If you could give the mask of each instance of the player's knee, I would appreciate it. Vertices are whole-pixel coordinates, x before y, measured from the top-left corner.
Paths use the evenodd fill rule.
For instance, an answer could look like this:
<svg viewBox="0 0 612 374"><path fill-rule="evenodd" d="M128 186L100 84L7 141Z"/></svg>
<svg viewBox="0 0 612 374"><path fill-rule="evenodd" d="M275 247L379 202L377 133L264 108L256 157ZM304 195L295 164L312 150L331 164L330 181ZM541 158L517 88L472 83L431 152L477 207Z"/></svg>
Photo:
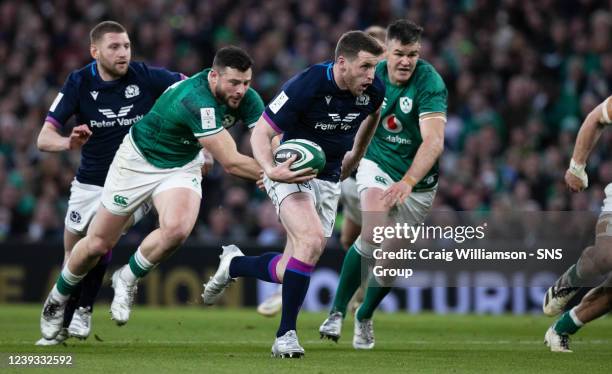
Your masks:
<svg viewBox="0 0 612 374"><path fill-rule="evenodd" d="M186 240L189 235L191 231L191 227L182 222L178 221L167 224L160 228L163 239L166 247L170 248L174 248L179 246Z"/></svg>
<svg viewBox="0 0 612 374"><path fill-rule="evenodd" d="M101 257L107 254L111 250L115 243L108 239L100 236L89 236L87 243L87 250L90 255L95 256Z"/></svg>
<svg viewBox="0 0 612 374"><path fill-rule="evenodd" d="M304 235L300 235L295 246L296 252L300 252L311 262L316 262L321 255L324 249L325 239L322 230L311 230L307 233L304 233Z"/></svg>

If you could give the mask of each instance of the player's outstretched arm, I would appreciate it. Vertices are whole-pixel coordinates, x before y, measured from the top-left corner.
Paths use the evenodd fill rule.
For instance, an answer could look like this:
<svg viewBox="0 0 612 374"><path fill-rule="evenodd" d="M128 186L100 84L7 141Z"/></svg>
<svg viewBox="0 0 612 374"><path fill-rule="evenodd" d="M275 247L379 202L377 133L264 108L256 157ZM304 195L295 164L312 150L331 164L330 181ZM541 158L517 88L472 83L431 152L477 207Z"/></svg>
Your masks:
<svg viewBox="0 0 612 374"><path fill-rule="evenodd" d="M238 152L235 142L231 136L225 129L216 134L198 139L201 145L212 154L213 158L217 160L224 168L230 174L249 179L258 180L260 175L261 169L255 160Z"/></svg>
<svg viewBox="0 0 612 374"><path fill-rule="evenodd" d="M77 149L83 146L88 140L92 133L90 129L85 125L75 126L72 130L71 134L67 137L62 136L54 125L50 122L46 121L43 126L37 140L37 147L40 151L55 152Z"/></svg>
<svg viewBox="0 0 612 374"><path fill-rule="evenodd" d="M390 207L394 205L403 203L412 191L412 188L422 179L433 166L442 153L444 146L444 136L445 118L442 113L431 113L420 118L420 130L423 141L418 149L413 162L401 180L395 183L383 193L383 197L386 206Z"/></svg>
<svg viewBox="0 0 612 374"><path fill-rule="evenodd" d="M575 146L569 168L566 172L565 179L566 183L571 190L575 192L579 191L588 187L588 178L585 170L586 166L586 162L592 150L596 144L600 136L604 126L612 124L612 96L609 96L606 100L591 111L587 116L583 122L578 133Z"/></svg>
<svg viewBox="0 0 612 374"><path fill-rule="evenodd" d="M380 109L376 112L371 114L364 119L359 128L354 141L352 149L345 156L342 163L341 174L340 180L343 180L347 178L357 166L359 162L364 155L371 140L376 131L380 118L381 113Z"/></svg>

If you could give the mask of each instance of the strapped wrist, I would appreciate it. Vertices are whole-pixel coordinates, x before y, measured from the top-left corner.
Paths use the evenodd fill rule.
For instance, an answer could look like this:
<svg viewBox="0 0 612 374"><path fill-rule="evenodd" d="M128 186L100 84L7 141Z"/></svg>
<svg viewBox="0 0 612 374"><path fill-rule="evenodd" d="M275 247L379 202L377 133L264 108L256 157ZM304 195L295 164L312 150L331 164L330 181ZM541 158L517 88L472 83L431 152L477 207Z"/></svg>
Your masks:
<svg viewBox="0 0 612 374"><path fill-rule="evenodd" d="M585 172L586 164L579 164L572 158L570 162L570 164L569 169L571 173L577 176L579 176Z"/></svg>
<svg viewBox="0 0 612 374"><path fill-rule="evenodd" d="M407 174L400 180L402 181L413 187L418 183L418 180L412 176L408 174Z"/></svg>

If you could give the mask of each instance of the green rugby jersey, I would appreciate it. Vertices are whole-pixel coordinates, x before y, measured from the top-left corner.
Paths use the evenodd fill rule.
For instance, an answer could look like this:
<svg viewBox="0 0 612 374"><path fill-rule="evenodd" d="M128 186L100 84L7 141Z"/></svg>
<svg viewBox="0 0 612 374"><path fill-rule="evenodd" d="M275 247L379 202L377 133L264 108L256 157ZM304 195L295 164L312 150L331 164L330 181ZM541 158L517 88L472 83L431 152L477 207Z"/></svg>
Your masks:
<svg viewBox="0 0 612 374"><path fill-rule="evenodd" d="M364 157L375 162L395 181L399 181L411 165L422 140L419 124L419 116L433 112L447 113L447 90L443 81L432 65L423 60L418 60L415 70L406 85L395 85L390 82L387 67L387 61L383 60L377 65L376 74L382 79L386 86L386 93L381 109L381 121L369 146ZM436 185L438 177L438 162L432 168L418 184L414 187L413 191L421 191L430 189Z"/></svg>
<svg viewBox="0 0 612 374"><path fill-rule="evenodd" d="M169 87L158 99L150 111L138 122L131 128L131 135L138 149L148 162L159 168L171 168L183 166L193 160L201 150L198 138L213 135L241 120L250 127L256 123L264 109L263 101L254 89L249 88L237 109L233 109L215 99L210 89L207 78L211 69L206 69L188 79L176 83Z"/></svg>

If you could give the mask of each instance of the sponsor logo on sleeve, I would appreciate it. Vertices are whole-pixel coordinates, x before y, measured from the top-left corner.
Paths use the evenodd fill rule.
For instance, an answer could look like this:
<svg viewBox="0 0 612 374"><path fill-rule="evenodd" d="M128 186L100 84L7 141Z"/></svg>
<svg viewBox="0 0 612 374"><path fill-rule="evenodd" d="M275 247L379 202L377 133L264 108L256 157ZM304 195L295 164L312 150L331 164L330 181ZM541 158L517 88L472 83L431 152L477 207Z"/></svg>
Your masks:
<svg viewBox="0 0 612 374"><path fill-rule="evenodd" d="M201 121L202 129L206 130L210 129L214 129L216 127L215 118L215 108L202 108L200 109Z"/></svg>
<svg viewBox="0 0 612 374"><path fill-rule="evenodd" d="M275 114L281 109L288 100L289 98L283 90L274 100L269 106L270 110Z"/></svg>

